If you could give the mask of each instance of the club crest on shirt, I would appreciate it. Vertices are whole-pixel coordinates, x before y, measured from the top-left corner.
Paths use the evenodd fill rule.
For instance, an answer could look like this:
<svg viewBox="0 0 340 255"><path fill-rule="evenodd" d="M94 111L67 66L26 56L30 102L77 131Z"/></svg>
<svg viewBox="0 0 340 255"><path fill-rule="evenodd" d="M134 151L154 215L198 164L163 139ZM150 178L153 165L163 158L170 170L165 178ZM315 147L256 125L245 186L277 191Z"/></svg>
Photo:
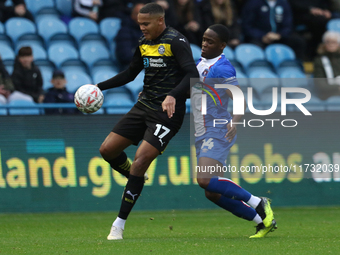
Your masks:
<svg viewBox="0 0 340 255"><path fill-rule="evenodd" d="M202 73L203 78L204 77L207 77L208 73L209 73L209 69L205 69Z"/></svg>
<svg viewBox="0 0 340 255"><path fill-rule="evenodd" d="M165 53L165 47L162 45L161 44L158 48L158 53L162 55Z"/></svg>

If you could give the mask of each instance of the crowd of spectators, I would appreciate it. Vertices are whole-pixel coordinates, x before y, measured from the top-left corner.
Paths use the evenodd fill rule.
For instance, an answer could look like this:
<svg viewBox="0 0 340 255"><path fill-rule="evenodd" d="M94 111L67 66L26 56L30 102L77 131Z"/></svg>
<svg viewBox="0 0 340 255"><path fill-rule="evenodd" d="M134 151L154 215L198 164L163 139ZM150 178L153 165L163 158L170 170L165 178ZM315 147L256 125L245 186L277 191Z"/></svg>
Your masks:
<svg viewBox="0 0 340 255"><path fill-rule="evenodd" d="M108 17L115 17L121 19L121 27L115 38L116 48L116 56L120 64L121 69L124 69L131 60L138 42L138 38L142 35L137 20L137 14L144 4L151 2L157 2L165 9L167 25L174 27L186 36L190 43L200 46L203 33L211 24L222 24L228 27L230 31L230 37L229 47L234 48L243 43L253 43L264 49L269 45L275 43L285 44L293 49L298 60L314 62L314 78L321 78L314 85L320 99L324 100L333 95L340 95L340 34L335 32L327 32L326 26L330 19L340 18L340 0L154 0L73 0L73 17L86 17L93 20L99 24L102 20ZM4 67L0 57L0 103L5 103L15 99L23 99L37 103L48 102L73 102L73 94L67 91L66 86L67 81L63 72L56 70L51 78L52 88L44 92L42 77L38 67L34 65L31 47L23 47L19 50L15 60L13 72L10 76ZM5 0L0 0L0 21L4 23L11 17L23 17L34 21L34 15L26 8L25 0L12 0L12 5L7 5ZM72 109L51 109L44 112L48 114L55 114L74 113Z"/></svg>

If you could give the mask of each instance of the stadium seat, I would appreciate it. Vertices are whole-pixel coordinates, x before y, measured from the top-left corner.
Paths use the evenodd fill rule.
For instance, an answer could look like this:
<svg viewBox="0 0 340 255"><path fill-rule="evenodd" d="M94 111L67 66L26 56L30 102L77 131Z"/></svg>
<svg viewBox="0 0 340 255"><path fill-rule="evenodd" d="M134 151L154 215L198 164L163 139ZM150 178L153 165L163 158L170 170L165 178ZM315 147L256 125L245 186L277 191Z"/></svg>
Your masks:
<svg viewBox="0 0 340 255"><path fill-rule="evenodd" d="M226 58L230 61L230 60L234 60L235 56L234 51L228 46L226 46L223 51L224 54Z"/></svg>
<svg viewBox="0 0 340 255"><path fill-rule="evenodd" d="M256 60L252 62L249 64L247 69L246 69L248 77L249 75L249 74L255 70L266 70L270 72L274 72L275 74L275 70L272 64L268 61L264 59L262 60Z"/></svg>
<svg viewBox="0 0 340 255"><path fill-rule="evenodd" d="M5 108L0 108L0 115L7 115L7 109ZM0 107L4 105L6 105L6 104L1 102L1 99L0 102Z"/></svg>
<svg viewBox="0 0 340 255"><path fill-rule="evenodd" d="M252 71L249 75L249 82L250 86L254 88L255 92L253 93L257 93L258 97L259 98L260 98L262 94L268 91L271 93L271 88L274 87L280 87L280 84L278 76L274 73L265 69L261 70L256 70Z"/></svg>
<svg viewBox="0 0 340 255"><path fill-rule="evenodd" d="M92 76L94 84L98 84L98 83L109 79L118 74L116 73L118 72L116 72L112 70L111 71L107 70L98 70L98 71L94 73L93 78Z"/></svg>
<svg viewBox="0 0 340 255"><path fill-rule="evenodd" d="M134 103L131 99L130 95L126 93L111 93L106 95L104 100L104 104L106 107L106 113L109 114L124 114L128 112L132 107Z"/></svg>
<svg viewBox="0 0 340 255"><path fill-rule="evenodd" d="M268 46L267 46L265 50L266 59L273 64L275 68L278 68L283 61L288 60L295 60L296 58L294 51L288 46L287 45L279 44L272 44Z"/></svg>
<svg viewBox="0 0 340 255"><path fill-rule="evenodd" d="M54 8L54 1L52 0L29 0L24 2L26 2L27 9L34 15L35 15L41 10L45 8Z"/></svg>
<svg viewBox="0 0 340 255"><path fill-rule="evenodd" d="M91 73L92 77L94 77L96 73L96 72L101 71L105 71L118 73L119 71L119 67L116 65L115 65L113 61L106 59L108 60L100 60L94 63L94 64L91 69Z"/></svg>
<svg viewBox="0 0 340 255"><path fill-rule="evenodd" d="M304 73L304 69L303 66L300 61L294 60L286 60L282 62L281 62L277 69L277 73L279 74L287 69L289 70L293 68L294 69L298 70Z"/></svg>
<svg viewBox="0 0 340 255"><path fill-rule="evenodd" d="M23 18L10 18L5 24L6 31L7 35L11 38L14 43L23 35L26 34L35 34L36 32L36 28L35 24L31 21L27 19Z"/></svg>
<svg viewBox="0 0 340 255"><path fill-rule="evenodd" d="M17 53L17 49L19 44L22 45L24 43L30 45L38 45L42 47L44 47L45 44L43 39L40 35L36 34L27 34L22 36L21 36L16 42L14 46L14 50L15 49Z"/></svg>
<svg viewBox="0 0 340 255"><path fill-rule="evenodd" d="M88 66L90 68L92 67L94 63L100 60L106 59L110 59L110 55L108 49L100 43L90 42L86 43L85 43L81 46L79 51L80 55L80 59L84 61Z"/></svg>
<svg viewBox="0 0 340 255"><path fill-rule="evenodd" d="M87 18L81 17L76 17L71 20L68 25L69 31L70 34L75 38L79 46L79 44L81 40L85 35L92 34L99 34L99 29L97 24L92 20Z"/></svg>
<svg viewBox="0 0 340 255"><path fill-rule="evenodd" d="M240 44L242 45L238 45L235 49L235 58L243 67L246 70L250 63L256 60L264 60L265 58L265 56L263 50L258 46L251 44Z"/></svg>
<svg viewBox="0 0 340 255"><path fill-rule="evenodd" d="M23 41L19 43L18 43L16 47L16 53L18 53L19 49L22 47L26 46L30 46L32 48L33 56L35 60L43 59L47 59L47 54L45 50L41 45L30 42L27 42Z"/></svg>
<svg viewBox="0 0 340 255"><path fill-rule="evenodd" d="M326 107L325 102L320 99L319 98L312 94L310 100L308 101L309 102L303 103L303 105L307 110L311 112L316 111L325 111L326 109ZM295 98L296 99L305 97L305 95L300 93L288 93L287 96L287 98L291 98L291 99ZM287 106L287 111L300 111L300 109L295 106L297 105L289 104Z"/></svg>
<svg viewBox="0 0 340 255"><path fill-rule="evenodd" d="M10 75L13 73L14 65L14 59L6 59L8 60L3 60L3 63L7 71ZM1 49L1 45L0 47Z"/></svg>
<svg viewBox="0 0 340 255"><path fill-rule="evenodd" d="M58 19L50 19L47 17L43 18L41 18L37 23L38 32L44 39L47 47L49 41L54 35L61 34L67 34L67 27L65 24L65 23Z"/></svg>
<svg viewBox="0 0 340 255"><path fill-rule="evenodd" d="M327 26L327 30L331 31L340 32L340 20L339 18L337 19L332 19L328 21Z"/></svg>
<svg viewBox="0 0 340 255"><path fill-rule="evenodd" d="M126 85L127 89L129 90L132 95L132 98L137 101L139 92L141 92L143 89L144 81L143 83L145 72L144 74L144 70L140 72L135 79L127 84Z"/></svg>
<svg viewBox="0 0 340 255"><path fill-rule="evenodd" d="M191 111L191 102L190 98L188 98L185 103L186 107L186 113L190 113Z"/></svg>
<svg viewBox="0 0 340 255"><path fill-rule="evenodd" d="M242 71L238 70L240 71L236 71L236 77L238 82L241 88L242 87L247 87L249 83L248 80L248 78Z"/></svg>
<svg viewBox="0 0 340 255"><path fill-rule="evenodd" d="M121 26L121 19L111 17L113 18L106 18L101 21L99 25L101 35L105 37L109 45L110 44L111 44L116 36Z"/></svg>
<svg viewBox="0 0 340 255"><path fill-rule="evenodd" d="M49 47L54 44L57 43L57 44L60 43L69 45L75 48L77 48L77 43L73 37L73 36L67 33L68 34L56 34L52 36L49 40L47 47Z"/></svg>
<svg viewBox="0 0 340 255"><path fill-rule="evenodd" d="M55 0L56 7L59 12L63 15L69 17L73 16L72 15L73 7L72 0Z"/></svg>
<svg viewBox="0 0 340 255"><path fill-rule="evenodd" d="M65 70L65 77L67 81L67 83L66 87L70 93L75 93L78 88L83 85L88 84L92 84L92 81L90 76L85 72L73 70Z"/></svg>
<svg viewBox="0 0 340 255"><path fill-rule="evenodd" d="M15 55L13 49L9 46L6 44L4 44L0 42L0 55L3 61L4 60L13 60L15 59Z"/></svg>
<svg viewBox="0 0 340 255"><path fill-rule="evenodd" d="M38 12L35 17L35 23L38 24L41 19L43 19L47 18L51 20L52 19L60 19L60 15L58 11L54 8L45 8L47 9L43 9Z"/></svg>
<svg viewBox="0 0 340 255"><path fill-rule="evenodd" d="M36 103L30 101L14 100L8 103L9 106L13 106L13 108L9 108L8 113L9 111L9 115L38 115L40 114L40 110L38 108L34 108L35 105L36 107Z"/></svg>
<svg viewBox="0 0 340 255"><path fill-rule="evenodd" d="M325 102L326 108L328 111L340 111L340 96L333 96L329 97Z"/></svg>
<svg viewBox="0 0 340 255"><path fill-rule="evenodd" d="M298 69L294 68L286 68L286 69L282 71L279 74L280 79L281 77L281 81L282 87L308 87L308 79L307 79L305 74Z"/></svg>
<svg viewBox="0 0 340 255"><path fill-rule="evenodd" d="M72 59L78 59L79 57L78 51L73 47L69 45L60 43L58 43L51 45L48 49L48 56L51 61L59 68L64 61Z"/></svg>
<svg viewBox="0 0 340 255"><path fill-rule="evenodd" d="M197 62L201 57L201 48L198 46L194 44L190 44L191 49L194 61Z"/></svg>
<svg viewBox="0 0 340 255"><path fill-rule="evenodd" d="M45 67L39 67L40 70L42 75L43 81L43 90L46 91L50 88L53 87L53 86L50 81L51 81L53 73L53 69L52 69L48 67L44 66Z"/></svg>
<svg viewBox="0 0 340 255"><path fill-rule="evenodd" d="M69 70L73 70L85 72L88 74L89 74L89 71L87 66L82 60L78 59L69 59L71 60L67 60L60 65L60 69L62 69L64 71Z"/></svg>

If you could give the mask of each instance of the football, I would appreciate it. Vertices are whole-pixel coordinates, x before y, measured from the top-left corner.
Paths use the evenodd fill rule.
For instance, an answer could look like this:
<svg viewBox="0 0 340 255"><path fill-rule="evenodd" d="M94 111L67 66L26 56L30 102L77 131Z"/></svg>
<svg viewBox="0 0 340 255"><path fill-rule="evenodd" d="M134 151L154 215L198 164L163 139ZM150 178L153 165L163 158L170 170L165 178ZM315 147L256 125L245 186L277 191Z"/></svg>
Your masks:
<svg viewBox="0 0 340 255"><path fill-rule="evenodd" d="M81 112L88 113L93 113L99 110L103 104L104 98L102 91L96 86L91 84L87 84L78 88L78 89L75 94L74 98L74 102L76 106Z"/></svg>

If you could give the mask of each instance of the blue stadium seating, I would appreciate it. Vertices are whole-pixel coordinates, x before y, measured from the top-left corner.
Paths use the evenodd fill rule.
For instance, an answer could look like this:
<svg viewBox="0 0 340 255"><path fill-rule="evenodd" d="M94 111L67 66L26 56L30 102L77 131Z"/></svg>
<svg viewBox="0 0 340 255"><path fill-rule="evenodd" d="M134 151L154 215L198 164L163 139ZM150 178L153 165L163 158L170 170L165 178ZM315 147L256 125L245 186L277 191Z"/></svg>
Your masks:
<svg viewBox="0 0 340 255"><path fill-rule="evenodd" d="M41 67L39 67L40 70L42 75L43 81L43 90L46 91L53 86L50 81L51 81L53 72L53 69L49 67L45 66Z"/></svg>
<svg viewBox="0 0 340 255"><path fill-rule="evenodd" d="M329 111L340 111L340 96L333 96L331 97L330 97L325 101L326 109Z"/></svg>
<svg viewBox="0 0 340 255"><path fill-rule="evenodd" d="M55 0L56 7L59 12L63 15L69 17L73 16L72 15L73 7L72 0Z"/></svg>
<svg viewBox="0 0 340 255"><path fill-rule="evenodd" d="M121 26L121 19L111 17L113 18L106 18L101 21L99 25L101 35L105 37L109 45L113 42Z"/></svg>
<svg viewBox="0 0 340 255"><path fill-rule="evenodd" d="M87 18L81 17L76 17L71 20L68 25L69 31L70 34L75 38L79 46L79 44L81 40L85 35L92 34L99 34L99 29L97 24L92 20Z"/></svg>
<svg viewBox="0 0 340 255"><path fill-rule="evenodd" d="M125 93L110 93L105 96L104 103L107 106L106 111L109 114L124 114L128 112L132 107L134 105L134 101L132 101L130 95Z"/></svg>
<svg viewBox="0 0 340 255"><path fill-rule="evenodd" d="M0 41L0 55L3 61L4 60L11 60L15 59L15 55L13 49L5 43L1 43Z"/></svg>
<svg viewBox="0 0 340 255"><path fill-rule="evenodd" d="M4 34L5 33L5 29L3 24L4 23L0 22L0 34Z"/></svg>
<svg viewBox="0 0 340 255"><path fill-rule="evenodd" d="M109 70L99 70L95 72L94 71L94 75L92 77L94 84L98 84L98 83L106 80L111 78L116 75L117 75L117 72L116 72L112 70L111 71Z"/></svg>
<svg viewBox="0 0 340 255"><path fill-rule="evenodd" d="M7 115L7 109L3 108L0 108L0 115ZM5 105L7 104L3 104L0 100L0 106Z"/></svg>
<svg viewBox="0 0 340 255"><path fill-rule="evenodd" d="M226 46L223 51L224 54L226 58L230 61L230 60L234 60L235 56L234 51L228 46Z"/></svg>
<svg viewBox="0 0 340 255"><path fill-rule="evenodd" d="M256 60L250 63L246 69L248 77L249 75L249 74L255 70L267 70L269 72L274 72L275 74L275 70L272 64L268 61L263 59L264 60Z"/></svg>
<svg viewBox="0 0 340 255"><path fill-rule="evenodd" d="M37 26L39 35L43 37L47 47L48 43L53 36L59 34L67 34L67 27L65 24L65 23L58 19L50 19L47 17L41 19L37 22Z"/></svg>
<svg viewBox="0 0 340 255"><path fill-rule="evenodd" d="M51 20L52 19L60 19L60 15L58 11L54 8L46 8L48 9L43 9L38 12L35 17L35 23L38 24L41 19L43 19L47 18Z"/></svg>
<svg viewBox="0 0 340 255"><path fill-rule="evenodd" d="M287 45L279 44L272 44L268 46L267 46L265 50L266 59L273 64L275 68L278 68L283 61L290 60L295 60L296 58L294 51L288 46Z"/></svg>
<svg viewBox="0 0 340 255"><path fill-rule="evenodd" d="M243 67L246 70L250 63L254 62L256 60L264 60L265 58L265 56L263 50L258 46L251 44L240 44L242 45L238 45L235 49L235 58Z"/></svg>
<svg viewBox="0 0 340 255"><path fill-rule="evenodd" d="M194 44L190 44L191 49L194 61L197 62L201 57L201 48L198 46Z"/></svg>
<svg viewBox="0 0 340 255"><path fill-rule="evenodd" d="M89 71L87 65L82 60L78 59L70 59L65 61L60 65L60 69L64 71L68 70L69 71L73 70L78 71L84 72L88 74L89 74Z"/></svg>
<svg viewBox="0 0 340 255"><path fill-rule="evenodd" d="M141 92L143 89L144 81L143 83L144 75L145 75L144 70L140 72L134 80L127 84L126 85L127 89L129 90L132 95L133 99L137 101L139 92Z"/></svg>
<svg viewBox="0 0 340 255"><path fill-rule="evenodd" d="M3 63L7 71L10 75L13 73L14 65L14 59L6 59L8 60L3 60ZM0 47L1 49L1 45Z"/></svg>
<svg viewBox="0 0 340 255"><path fill-rule="evenodd" d="M29 45L38 45L44 47L45 44L43 39L40 35L36 34L28 34L21 36L16 42L13 48L17 51L16 52L18 51L16 49L20 46L18 45L23 45L23 43Z"/></svg>
<svg viewBox="0 0 340 255"><path fill-rule="evenodd" d="M332 19L328 21L327 26L327 30L331 31L340 32L340 19Z"/></svg>
<svg viewBox="0 0 340 255"><path fill-rule="evenodd" d="M249 74L249 83L251 87L253 87L258 96L258 98L260 98L262 94L268 91L271 93L271 88L274 87L280 87L280 84L278 76L276 74L265 69L261 70L255 70Z"/></svg>
<svg viewBox="0 0 340 255"><path fill-rule="evenodd" d="M44 48L39 44L34 43L30 42L22 41L18 43L17 42L16 51L17 52L18 52L20 48L26 46L30 46L32 48L33 56L35 60L43 59L47 59L47 54Z"/></svg>
<svg viewBox="0 0 340 255"><path fill-rule="evenodd" d="M106 59L110 59L110 55L108 49L100 43L90 42L84 42L81 46L79 51L80 55L80 59L84 61L88 66L90 68L92 67L94 63L100 60Z"/></svg>
<svg viewBox="0 0 340 255"><path fill-rule="evenodd" d="M114 62L108 59L106 60L100 60L94 63L94 64L91 69L91 73L92 77L94 76L97 71L103 71L114 72L118 73L119 72L119 68L118 66L114 64Z"/></svg>
<svg viewBox="0 0 340 255"><path fill-rule="evenodd" d="M308 80L305 74L298 69L294 68L285 68L287 69L283 70L279 73L279 78L280 76L281 80L282 87L305 87L305 88L309 86L308 84Z"/></svg>
<svg viewBox="0 0 340 255"><path fill-rule="evenodd" d="M311 112L316 111L324 111L326 110L326 106L324 102L314 95L312 94L310 99L308 102L304 103L303 104L303 105L307 110ZM304 94L298 93L288 93L287 96L287 98L295 99L304 98L305 96ZM300 111L300 109L298 109L296 105L290 104L288 105L287 106L287 111Z"/></svg>
<svg viewBox="0 0 340 255"><path fill-rule="evenodd" d="M27 19L23 18L10 18L5 24L6 31L7 35L11 38L14 43L23 35L28 34L35 34L36 32L36 28L35 24L31 21Z"/></svg>
<svg viewBox="0 0 340 255"><path fill-rule="evenodd" d="M66 86L69 92L74 93L75 93L78 88L83 85L88 84L92 84L92 80L90 76L85 72L84 72L77 70L65 70L65 77L67 81L67 86Z"/></svg>
<svg viewBox="0 0 340 255"><path fill-rule="evenodd" d="M44 8L54 8L54 1L52 0L26 0L26 5L28 10L34 15L35 15L41 10Z"/></svg>
<svg viewBox="0 0 340 255"><path fill-rule="evenodd" d="M9 108L9 115L38 115L40 114L40 110L37 108L31 107L36 105L36 103L30 101L14 100L8 103L9 106L13 106L16 108Z"/></svg>
<svg viewBox="0 0 340 255"><path fill-rule="evenodd" d="M64 61L72 59L78 59L79 57L78 51L73 47L69 45L60 43L58 43L51 45L48 49L48 56L51 61L59 68Z"/></svg>

